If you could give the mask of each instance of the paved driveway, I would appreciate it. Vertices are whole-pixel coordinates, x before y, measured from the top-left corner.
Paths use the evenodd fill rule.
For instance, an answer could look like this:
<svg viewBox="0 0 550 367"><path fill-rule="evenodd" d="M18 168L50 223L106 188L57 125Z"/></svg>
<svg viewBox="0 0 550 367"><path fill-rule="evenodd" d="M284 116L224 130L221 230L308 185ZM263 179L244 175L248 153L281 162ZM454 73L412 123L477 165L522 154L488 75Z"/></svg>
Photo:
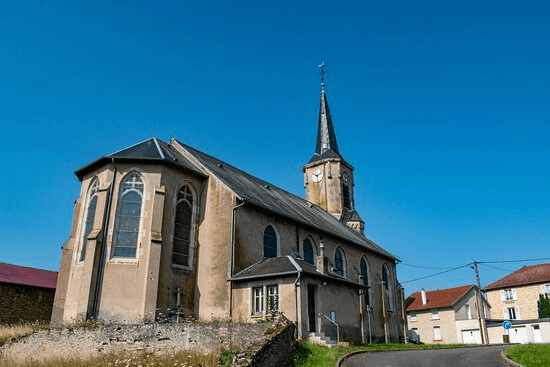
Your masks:
<svg viewBox="0 0 550 367"><path fill-rule="evenodd" d="M344 367L438 367L442 366L447 367L500 367L505 366L500 359L500 353L506 347L502 346L491 346L487 347L479 347L433 350L419 350L365 353L357 354L345 359L341 366Z"/></svg>

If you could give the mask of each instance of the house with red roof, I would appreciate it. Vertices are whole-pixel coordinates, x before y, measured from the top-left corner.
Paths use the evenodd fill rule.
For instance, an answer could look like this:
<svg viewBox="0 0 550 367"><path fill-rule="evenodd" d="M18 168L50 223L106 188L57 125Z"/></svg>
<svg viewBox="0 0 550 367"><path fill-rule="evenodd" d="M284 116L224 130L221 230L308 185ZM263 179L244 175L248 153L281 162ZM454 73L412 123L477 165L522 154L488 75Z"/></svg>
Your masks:
<svg viewBox="0 0 550 367"><path fill-rule="evenodd" d="M430 344L455 344L459 343L470 344L482 344L482 338L478 309L481 309L486 317L490 316L490 306L482 296L482 305L478 306L477 287L473 285L466 285L447 289L429 291L423 290L414 293L406 299L406 310L409 338L414 341Z"/></svg>
<svg viewBox="0 0 550 367"><path fill-rule="evenodd" d="M538 304L540 295L550 298L550 263L529 266L525 266L485 287L487 298L493 309L493 317L503 320L508 320L512 325L508 332L511 342L525 343L532 342L550 342L550 327L548 327L548 319L540 319ZM503 330L497 328L496 334L503 334ZM503 339L498 335L489 339ZM493 328L489 327L490 334Z"/></svg>
<svg viewBox="0 0 550 367"><path fill-rule="evenodd" d="M44 321L49 322L51 316L56 287L57 278L58 272L3 263L0 263L0 324L14 324L24 322Z"/></svg>

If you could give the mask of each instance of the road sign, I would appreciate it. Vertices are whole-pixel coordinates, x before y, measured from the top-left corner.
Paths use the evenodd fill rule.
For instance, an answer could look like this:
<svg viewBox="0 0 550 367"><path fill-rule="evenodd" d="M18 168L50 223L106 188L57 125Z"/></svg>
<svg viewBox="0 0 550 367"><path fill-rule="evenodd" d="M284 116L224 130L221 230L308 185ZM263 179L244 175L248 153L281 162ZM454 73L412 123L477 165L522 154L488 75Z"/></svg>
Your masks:
<svg viewBox="0 0 550 367"><path fill-rule="evenodd" d="M512 323L509 321L504 321L502 324L503 328L507 330L511 328L512 327Z"/></svg>

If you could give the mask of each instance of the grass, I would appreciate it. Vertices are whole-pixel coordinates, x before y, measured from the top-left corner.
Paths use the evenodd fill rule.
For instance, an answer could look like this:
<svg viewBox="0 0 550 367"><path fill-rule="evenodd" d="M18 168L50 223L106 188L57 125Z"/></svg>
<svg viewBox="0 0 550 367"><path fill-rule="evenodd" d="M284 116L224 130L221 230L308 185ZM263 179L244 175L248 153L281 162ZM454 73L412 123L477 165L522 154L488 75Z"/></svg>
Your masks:
<svg viewBox="0 0 550 367"><path fill-rule="evenodd" d="M550 366L550 344L528 344L526 345L518 345L506 350L506 354L510 359L527 367L545 367Z"/></svg>
<svg viewBox="0 0 550 367"><path fill-rule="evenodd" d="M49 325L44 323L36 322L34 323L28 323L12 325L0 325L0 346L6 343L10 339L30 334L39 330L40 329L49 327Z"/></svg>
<svg viewBox="0 0 550 367"><path fill-rule="evenodd" d="M186 351L173 353L159 354L146 353L142 352L134 353L125 351L123 352L103 355L92 358L79 358L51 359L42 363L32 362L24 364L14 364L7 361L0 360L0 367L32 367L95 367L99 366L106 367L157 367L161 366L180 367L217 367L221 366L218 357L213 355L203 355Z"/></svg>
<svg viewBox="0 0 550 367"><path fill-rule="evenodd" d="M355 351L401 350L404 349L436 349L454 347L464 347L469 345L459 344L440 344L432 345L424 344L420 345L414 344L401 344L397 343L381 344L373 344L358 346L351 346L333 349L304 342L299 342L297 350L291 362L283 367L332 367L341 357L350 352Z"/></svg>

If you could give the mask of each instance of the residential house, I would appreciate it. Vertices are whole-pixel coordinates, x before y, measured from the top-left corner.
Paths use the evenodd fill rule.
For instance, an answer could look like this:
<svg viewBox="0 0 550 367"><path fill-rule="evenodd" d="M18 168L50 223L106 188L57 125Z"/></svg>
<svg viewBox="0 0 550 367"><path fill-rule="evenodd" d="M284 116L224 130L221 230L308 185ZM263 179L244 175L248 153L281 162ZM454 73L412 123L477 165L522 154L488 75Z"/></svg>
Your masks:
<svg viewBox="0 0 550 367"><path fill-rule="evenodd" d="M489 325L490 337L491 342L501 343L506 332L501 325L503 320L509 320L512 324L512 328L507 331L511 343L550 342L550 327L548 327L548 319L540 319L538 304L540 295L550 296L550 263L529 266L525 266L485 287L487 298L493 309L493 317L500 319L493 322Z"/></svg>
<svg viewBox="0 0 550 367"><path fill-rule="evenodd" d="M152 138L98 159L75 172L82 184L79 198L76 202L70 238L63 248L58 285L52 321L56 323L92 318L126 322L154 319L162 314L171 318L192 317L202 320L227 320L253 322L265 319L278 310L295 322L300 336L306 338L310 332L326 332L335 339L338 331L351 339L379 342L400 341L404 336L403 294L396 275L396 257L364 235L364 223L355 209L354 168L340 153L323 82L317 127L316 146L313 156L303 167L304 199L174 139L167 142Z"/></svg>
<svg viewBox="0 0 550 367"><path fill-rule="evenodd" d="M4 263L0 263L0 324L16 324L24 322L49 321L51 316L56 286L57 276L57 272L46 270L20 266Z"/></svg>
<svg viewBox="0 0 550 367"><path fill-rule="evenodd" d="M458 343L471 344L482 344L482 338L478 309L477 287L472 284L453 288L430 291L421 290L410 295L406 300L407 307L406 311L409 337L414 341L431 344L454 344ZM490 315L490 306L483 297L482 306L486 315Z"/></svg>

